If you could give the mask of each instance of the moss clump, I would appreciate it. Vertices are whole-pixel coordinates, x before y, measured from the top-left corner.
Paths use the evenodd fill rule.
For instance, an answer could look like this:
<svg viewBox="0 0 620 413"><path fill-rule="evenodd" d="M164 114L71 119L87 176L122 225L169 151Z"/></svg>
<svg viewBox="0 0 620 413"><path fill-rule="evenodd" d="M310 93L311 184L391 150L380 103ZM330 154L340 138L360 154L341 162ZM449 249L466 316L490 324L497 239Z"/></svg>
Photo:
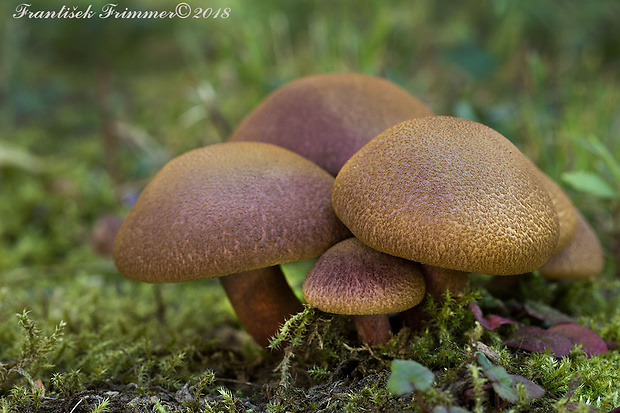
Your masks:
<svg viewBox="0 0 620 413"><path fill-rule="evenodd" d="M61 411L80 402L86 410L130 411L142 408L152 411L297 411L410 410L418 407L410 396L393 396L387 389L391 360L396 359L414 360L431 369L435 375L432 390L422 396L427 407L464 405L474 412L496 407L490 384L476 360L478 350L493 355L492 362L543 387L546 395L536 400L515 402L509 406L516 411L546 412L575 402L605 408L618 404L618 393L613 384L619 380L620 358L615 350L589 359L577 348L567 357L558 360L545 353L526 353L507 349L501 342L514 327L507 325L493 331L486 330L476 321L467 304L476 299L484 311L498 310L505 303L481 289L457 298L448 294L440 304L429 299L426 311L432 315L421 331L401 330L387 345L374 348L363 346L347 317L329 315L308 307L287 321L271 344L280 352L270 354L259 348L243 333L239 332L231 312L217 290L209 293L211 281L165 286L150 286L117 279L117 287L93 283L90 289L80 286L82 297L52 296L47 304L38 303L28 312L2 319L2 333L13 345L2 347L1 401L6 411ZM209 320L195 319L205 295L214 303L221 302L222 315ZM55 308L68 321L39 327L42 307ZM581 292L583 301L597 303L598 297L609 284L603 280ZM112 296L139 297L135 305L119 305ZM613 320L606 329L598 329L605 338L613 338L617 333ZM12 306L22 301L22 296L5 294L3 304ZM564 287L555 285L547 296L552 304ZM582 320L596 328L605 313ZM182 305L173 299L179 294L187 298ZM63 307L62 302L72 302L72 308Z"/></svg>

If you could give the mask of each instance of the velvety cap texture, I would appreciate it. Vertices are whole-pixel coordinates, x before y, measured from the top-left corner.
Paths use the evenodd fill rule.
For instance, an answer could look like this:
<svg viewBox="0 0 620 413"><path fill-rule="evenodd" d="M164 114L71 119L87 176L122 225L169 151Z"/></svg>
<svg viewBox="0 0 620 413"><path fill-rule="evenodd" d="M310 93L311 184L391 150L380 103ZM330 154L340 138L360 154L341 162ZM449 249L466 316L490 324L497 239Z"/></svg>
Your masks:
<svg viewBox="0 0 620 413"><path fill-rule="evenodd" d="M499 275L521 274L533 270L549 259L556 246L559 229L558 218L548 193L532 171L529 161L514 145L499 133L481 124L463 119L441 116L432 116L403 122L383 132L357 152L345 165L336 178L332 199L335 212L356 237L366 244L380 251L425 264L462 271Z"/></svg>
<svg viewBox="0 0 620 413"><path fill-rule="evenodd" d="M122 225L114 244L114 258L117 268L125 277L148 282L168 282L215 277L318 256L336 242L351 235L337 218L331 207L330 196L334 178L313 163L285 149L268 144L252 142L218 144L191 151L172 160L157 174L144 190Z"/></svg>
<svg viewBox="0 0 620 413"><path fill-rule="evenodd" d="M337 314L358 315L386 314L403 311L416 305L424 298L425 288L423 276L417 263L388 255L372 249L355 238L351 238L334 245L319 258L307 275L303 285L303 295L308 304L323 311Z"/></svg>
<svg viewBox="0 0 620 413"><path fill-rule="evenodd" d="M539 268L540 273L546 278L558 280L563 279L572 279L592 277L599 275L603 271L604 265L604 256L602 247L594 231L585 219L581 213L577 213L577 229L575 235L567 246L559 252L553 255L549 261Z"/></svg>
<svg viewBox="0 0 620 413"><path fill-rule="evenodd" d="M547 190L557 215L559 224L559 232L558 241L554 252L558 252L568 245L576 233L577 227L577 211L574 207L570 199L565 193L562 188L536 166L532 162L532 167L541 183L543 187Z"/></svg>
<svg viewBox="0 0 620 413"><path fill-rule="evenodd" d="M311 76L293 81L276 90L266 98L243 120L230 137L230 141L258 141L270 143L289 149L313 161L335 176L343 165L356 151L382 131L402 121L416 117L432 115L431 110L420 101L398 86L384 79L355 73L331 73Z"/></svg>

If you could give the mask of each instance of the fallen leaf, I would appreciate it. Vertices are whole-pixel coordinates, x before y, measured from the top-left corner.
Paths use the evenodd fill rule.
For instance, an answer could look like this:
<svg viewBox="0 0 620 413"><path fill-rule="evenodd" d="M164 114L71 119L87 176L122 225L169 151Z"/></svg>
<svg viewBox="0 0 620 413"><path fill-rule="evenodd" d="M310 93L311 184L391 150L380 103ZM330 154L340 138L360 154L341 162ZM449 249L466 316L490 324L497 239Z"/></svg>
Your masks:
<svg viewBox="0 0 620 413"><path fill-rule="evenodd" d="M518 375L510 374L510 375L515 381L524 385L526 392L526 396L528 401L540 398L544 396L545 392L543 388L532 381L527 379L522 376Z"/></svg>
<svg viewBox="0 0 620 413"><path fill-rule="evenodd" d="M506 324L516 324L516 322L510 319L506 318L497 315L491 314L484 317L482 311L476 302L470 301L469 306L474 316L479 323L485 328L489 330L493 330L501 325Z"/></svg>
<svg viewBox="0 0 620 413"><path fill-rule="evenodd" d="M544 352L548 349L552 355L557 358L563 357L569 354L572 348L573 344L569 338L559 333L532 326L524 326L515 331L512 337L503 342L509 347L517 348L532 352Z"/></svg>
<svg viewBox="0 0 620 413"><path fill-rule="evenodd" d="M584 352L588 357L588 358L599 355L603 353L607 353L608 349L606 343L601 337L591 330L585 327L575 323L559 323L550 327L548 330L557 333L562 334L570 340L572 344L580 344Z"/></svg>
<svg viewBox="0 0 620 413"><path fill-rule="evenodd" d="M575 321L567 315L563 313L558 310L544 304L537 302L529 301L524 304L524 310L528 315L537 319L549 323L546 325L567 322L571 322Z"/></svg>

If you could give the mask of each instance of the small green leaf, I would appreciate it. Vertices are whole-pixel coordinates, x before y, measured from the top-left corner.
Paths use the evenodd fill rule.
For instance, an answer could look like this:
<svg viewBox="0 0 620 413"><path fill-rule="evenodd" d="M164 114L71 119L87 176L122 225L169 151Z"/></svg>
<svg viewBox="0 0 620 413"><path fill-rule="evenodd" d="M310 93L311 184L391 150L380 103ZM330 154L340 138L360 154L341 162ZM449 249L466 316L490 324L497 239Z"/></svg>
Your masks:
<svg viewBox="0 0 620 413"><path fill-rule="evenodd" d="M507 386L513 386L513 381L504 368L500 366L494 366L484 370L485 375L492 381L495 382L500 383Z"/></svg>
<svg viewBox="0 0 620 413"><path fill-rule="evenodd" d="M512 403L518 402L518 393L514 385L514 381L503 367L494 365L488 360L484 354L478 353L477 359L482 368L484 373L492 383L493 388L499 397Z"/></svg>
<svg viewBox="0 0 620 413"><path fill-rule="evenodd" d="M570 171L563 174L561 179L578 191L586 193L600 198L613 199L618 199L618 193L602 178L594 173L586 171Z"/></svg>
<svg viewBox="0 0 620 413"><path fill-rule="evenodd" d="M418 390L422 392L428 391L431 387L434 380L434 374L426 367L412 360L393 360L391 366L392 373L388 379L387 386L391 393L397 395L401 395Z"/></svg>
<svg viewBox="0 0 620 413"><path fill-rule="evenodd" d="M503 372L497 380L493 380L490 376L488 376L492 381L492 385L494 390L499 397L512 403L516 403L519 399L519 396L514 380L508 375L503 367L494 367L494 369L501 369Z"/></svg>
<svg viewBox="0 0 620 413"><path fill-rule="evenodd" d="M532 382L519 375L508 374L503 367L494 365L488 360L484 354L478 352L477 357L478 361L482 368L484 373L490 381L496 394L502 399L514 404L519 401L519 392L517 386L520 382L525 388L527 401L536 398L540 398L544 393L544 389Z"/></svg>
<svg viewBox="0 0 620 413"><path fill-rule="evenodd" d="M495 367L494 366L482 352L476 352L477 356L478 363L479 363L483 370L487 370L493 367Z"/></svg>

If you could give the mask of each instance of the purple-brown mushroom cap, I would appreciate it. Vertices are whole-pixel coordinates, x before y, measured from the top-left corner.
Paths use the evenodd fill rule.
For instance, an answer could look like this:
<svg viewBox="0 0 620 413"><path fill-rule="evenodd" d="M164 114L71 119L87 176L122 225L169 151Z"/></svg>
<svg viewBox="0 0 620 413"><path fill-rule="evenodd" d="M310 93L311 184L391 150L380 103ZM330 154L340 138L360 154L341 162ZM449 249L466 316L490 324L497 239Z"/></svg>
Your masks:
<svg viewBox="0 0 620 413"><path fill-rule="evenodd" d="M334 178L318 166L291 151L269 144L253 142L219 143L191 151L169 161L145 188L122 225L114 244L114 260L119 271L128 278L149 282L173 282L221 276L318 256L336 242L350 235L331 209L330 196Z"/></svg>
<svg viewBox="0 0 620 413"><path fill-rule="evenodd" d="M350 238L335 245L321 255L307 275L303 285L303 294L308 304L326 312L348 315L362 315L385 314L403 311L416 305L424 298L425 288L423 276L417 263L385 254L370 248L355 238Z"/></svg>
<svg viewBox="0 0 620 413"><path fill-rule="evenodd" d="M423 103L395 84L384 79L356 73L330 73L310 76L293 81L279 88L266 98L243 120L230 137L230 141L258 141L270 143L289 149L316 163L335 176L343 165L356 151L382 131L399 122L416 117L433 115L431 110Z"/></svg>

